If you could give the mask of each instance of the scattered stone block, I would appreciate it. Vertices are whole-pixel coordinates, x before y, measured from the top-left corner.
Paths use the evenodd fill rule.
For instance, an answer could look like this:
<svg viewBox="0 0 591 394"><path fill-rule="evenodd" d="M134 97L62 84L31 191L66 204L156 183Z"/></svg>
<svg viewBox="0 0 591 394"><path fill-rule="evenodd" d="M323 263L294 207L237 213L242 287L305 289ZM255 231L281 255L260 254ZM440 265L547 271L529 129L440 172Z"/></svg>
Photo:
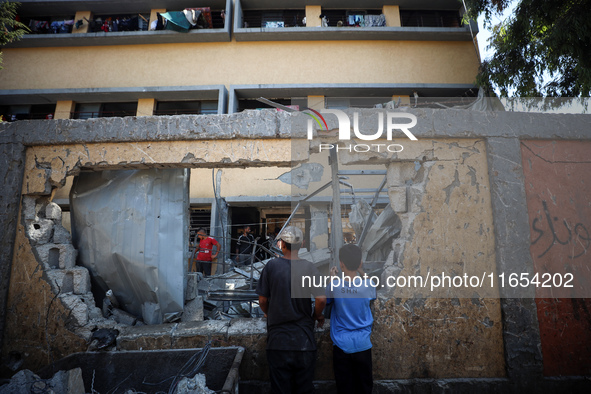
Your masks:
<svg viewBox="0 0 591 394"><path fill-rule="evenodd" d="M79 296L71 294L66 294L59 297L62 301L62 302L67 309L71 311L69 318L72 319L71 322L75 327L81 327L86 325L89 320L89 316L88 307L82 300Z"/></svg>
<svg viewBox="0 0 591 394"><path fill-rule="evenodd" d="M112 314L111 318L112 317L117 323L131 326L135 324L137 320L137 317L127 312L117 308L112 308L111 312Z"/></svg>
<svg viewBox="0 0 591 394"><path fill-rule="evenodd" d="M72 242L72 238L70 232L66 229L60 224L55 224L54 229L52 242L56 244L71 244Z"/></svg>
<svg viewBox="0 0 591 394"><path fill-rule="evenodd" d="M43 263L46 270L59 268L62 269L72 269L76 264L77 250L70 244L46 244L35 247L40 260Z"/></svg>
<svg viewBox="0 0 591 394"><path fill-rule="evenodd" d="M84 394L85 391L81 368L77 368L66 371L58 371L52 378L49 383L54 393L75 394Z"/></svg>
<svg viewBox="0 0 591 394"><path fill-rule="evenodd" d="M45 210L45 218L53 220L61 224L62 216L62 211L58 204L57 204L53 202L49 202L46 207Z"/></svg>
<svg viewBox="0 0 591 394"><path fill-rule="evenodd" d="M30 394L32 390L33 383L41 379L30 370L21 370L12 377L9 383L1 387L0 388L0 394Z"/></svg>
<svg viewBox="0 0 591 394"><path fill-rule="evenodd" d="M206 378L204 374L196 374L193 378L189 378L185 377L179 382L174 392L176 394L213 394L216 392L209 389L206 384Z"/></svg>
<svg viewBox="0 0 591 394"><path fill-rule="evenodd" d="M75 267L72 269L67 271L73 273L73 278L74 294L83 295L91 292L91 287L90 276L89 272L86 268L82 267Z"/></svg>
<svg viewBox="0 0 591 394"><path fill-rule="evenodd" d="M52 236L54 224L51 220L40 218L36 220L32 221L27 221L26 226L26 232L28 237L33 245L40 245L47 244L50 240Z"/></svg>
<svg viewBox="0 0 591 394"><path fill-rule="evenodd" d="M59 270L59 269L47 271L47 275L50 281L52 288L55 293L66 294L68 293L78 295L84 295L91 294L90 276L88 270L82 267L77 267L67 270Z"/></svg>
<svg viewBox="0 0 591 394"><path fill-rule="evenodd" d="M9 383L0 388L0 394L25 394L38 393L81 394L85 394L84 384L82 376L82 372L80 368L76 368L68 371L59 371L50 379L42 379L31 371L26 369L21 371L14 375Z"/></svg>

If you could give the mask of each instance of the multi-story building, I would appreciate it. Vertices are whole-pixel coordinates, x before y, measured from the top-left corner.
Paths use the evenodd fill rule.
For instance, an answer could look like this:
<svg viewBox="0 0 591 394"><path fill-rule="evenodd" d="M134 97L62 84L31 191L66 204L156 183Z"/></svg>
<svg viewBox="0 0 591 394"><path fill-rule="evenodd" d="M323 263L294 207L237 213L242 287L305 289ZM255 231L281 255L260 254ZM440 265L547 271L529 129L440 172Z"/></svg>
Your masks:
<svg viewBox="0 0 591 394"><path fill-rule="evenodd" d="M213 1L199 2L204 18L184 32L172 30L172 22L163 30L147 30L166 11L182 11L195 5L192 1L145 2L89 1L25 1L21 2L19 17L33 31L4 49L4 69L0 78L2 112L7 119L46 118L49 113L57 119L108 116L233 113L263 105L252 100L262 96L286 103L297 97L307 97L311 105L346 106L351 102L340 98L410 96L416 91L421 96L441 97L474 95L474 80L479 63L473 39L477 31L462 22L461 3L453 0L439 1L320 1L314 5L301 1ZM323 28L321 14L328 26Z"/></svg>
<svg viewBox="0 0 591 394"><path fill-rule="evenodd" d="M282 104L316 108L344 108L371 104L390 99L407 101L416 94L420 97L470 97L475 95L474 82L479 63L474 37L477 28L463 24L461 3L457 1L321 1L314 3L299 1L242 1L220 0L200 2L179 1L141 1L23 1L18 16L32 30L23 39L4 48L4 69L0 75L0 111L6 120L27 119L83 119L99 117L148 116L173 116L177 114L229 114L267 106L255 100L264 97ZM234 204L234 223L259 222L261 217L287 217L289 209L276 206L288 202L290 189L281 183L261 189L260 183L239 181L252 176L256 179L278 178L285 170L275 168L251 171L246 178L229 171L222 193ZM196 209L193 221L208 220L213 193L209 180L206 187L193 187L192 204ZM185 31L172 21L162 30L156 26L160 15L177 17L179 12L197 6L201 15L194 26L180 18ZM266 195L287 195L283 202L276 198L266 203L267 210L240 210L240 205L264 204ZM193 179L211 179L209 172L193 170ZM68 189L64 189L55 197L66 208Z"/></svg>

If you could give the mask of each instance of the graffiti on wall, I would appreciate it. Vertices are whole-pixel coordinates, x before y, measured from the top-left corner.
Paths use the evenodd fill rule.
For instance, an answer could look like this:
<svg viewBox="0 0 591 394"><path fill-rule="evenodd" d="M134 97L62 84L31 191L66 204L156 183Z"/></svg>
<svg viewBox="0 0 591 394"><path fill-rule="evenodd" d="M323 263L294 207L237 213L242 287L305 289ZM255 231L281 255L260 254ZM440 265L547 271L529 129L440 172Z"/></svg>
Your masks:
<svg viewBox="0 0 591 394"><path fill-rule="evenodd" d="M588 153L591 149L591 142L581 141L539 141L523 141L521 146L527 203L530 224L531 244L530 249L535 271L541 279L545 274L551 281L549 286L544 288L542 279L536 289L536 298L544 364L544 374L548 376L569 375L588 375L591 371L591 296L589 292L591 256L591 165Z"/></svg>

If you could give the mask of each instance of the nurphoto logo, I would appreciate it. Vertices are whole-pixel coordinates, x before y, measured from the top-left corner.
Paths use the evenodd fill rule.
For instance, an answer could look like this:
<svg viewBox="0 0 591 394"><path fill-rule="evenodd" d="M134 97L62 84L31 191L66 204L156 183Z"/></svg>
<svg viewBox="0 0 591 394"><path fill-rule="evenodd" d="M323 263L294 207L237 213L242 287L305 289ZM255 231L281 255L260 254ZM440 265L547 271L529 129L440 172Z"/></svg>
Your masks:
<svg viewBox="0 0 591 394"><path fill-rule="evenodd" d="M367 141L375 141L383 137L385 131L387 141L392 141L394 134L402 132L409 140L416 141L417 139L409 129L417 125L417 119L415 115L402 112L386 112L385 117L383 112L378 113L378 129L369 133L361 131L359 125L359 114L356 110L353 114L353 129L354 137L360 140ZM328 126L323 114L331 114L336 116L338 121L338 139L341 141L351 141L351 119L345 112L335 109L323 109L319 111L309 109L312 113L303 112L312 118L308 119L307 128L307 136L308 140L313 140L313 125L314 121L318 124L321 130L328 131ZM334 144L322 143L319 147L319 152L335 148L338 150L345 150L351 152L366 152L371 151L396 153L403 151L403 146L399 144L360 144L339 146ZM410 120L410 122L404 122L404 120Z"/></svg>

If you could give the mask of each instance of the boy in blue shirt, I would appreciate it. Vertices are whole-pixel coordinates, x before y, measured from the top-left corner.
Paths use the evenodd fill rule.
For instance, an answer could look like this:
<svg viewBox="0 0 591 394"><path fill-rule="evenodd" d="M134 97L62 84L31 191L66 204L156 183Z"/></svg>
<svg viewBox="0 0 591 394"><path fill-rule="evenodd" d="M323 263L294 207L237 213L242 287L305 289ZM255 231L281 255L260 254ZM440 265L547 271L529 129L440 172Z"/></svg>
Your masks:
<svg viewBox="0 0 591 394"><path fill-rule="evenodd" d="M372 368L371 343L370 338L373 320L369 302L376 299L376 290L371 285L369 278L357 277L358 273L363 274L361 258L362 254L361 249L355 244L345 244L339 252L340 267L343 275L336 277L337 271L335 266L331 271L331 284L328 288L328 304L332 303L330 333L333 344L333 367L338 393L371 393L373 385Z"/></svg>

